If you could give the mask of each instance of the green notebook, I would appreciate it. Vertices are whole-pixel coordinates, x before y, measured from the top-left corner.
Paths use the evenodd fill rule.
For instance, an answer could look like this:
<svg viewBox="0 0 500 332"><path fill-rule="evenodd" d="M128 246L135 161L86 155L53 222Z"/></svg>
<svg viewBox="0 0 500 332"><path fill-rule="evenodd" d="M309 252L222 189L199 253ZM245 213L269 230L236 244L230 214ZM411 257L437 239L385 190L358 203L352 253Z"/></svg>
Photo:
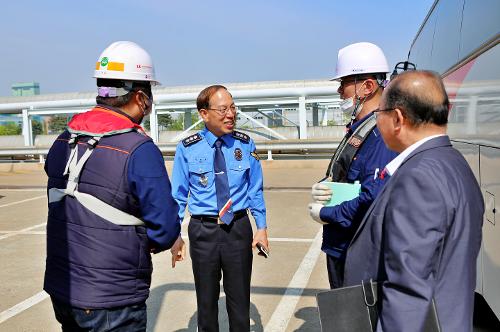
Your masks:
<svg viewBox="0 0 500 332"><path fill-rule="evenodd" d="M358 180L353 184L349 183L331 182L324 181L325 182L320 182L326 185L331 189L333 193L332 197L329 202L326 203L325 206L334 206L339 204L345 201L348 201L358 197L361 191L361 185Z"/></svg>

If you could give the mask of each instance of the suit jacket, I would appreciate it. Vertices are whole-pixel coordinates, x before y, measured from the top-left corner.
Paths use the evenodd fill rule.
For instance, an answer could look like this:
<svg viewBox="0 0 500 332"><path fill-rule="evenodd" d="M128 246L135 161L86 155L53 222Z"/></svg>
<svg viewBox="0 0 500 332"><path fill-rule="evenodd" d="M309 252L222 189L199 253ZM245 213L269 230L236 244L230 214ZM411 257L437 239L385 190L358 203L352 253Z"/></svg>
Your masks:
<svg viewBox="0 0 500 332"><path fill-rule="evenodd" d="M382 297L378 327L384 331L421 331L431 300L435 300L439 320L443 331L472 331L472 320L476 274L476 261L482 237L481 231L484 209L482 194L473 173L462 155L452 147L448 136L440 136L425 142L406 158L382 190L368 211L353 239L347 251L344 286L356 285L371 279L382 282Z"/></svg>

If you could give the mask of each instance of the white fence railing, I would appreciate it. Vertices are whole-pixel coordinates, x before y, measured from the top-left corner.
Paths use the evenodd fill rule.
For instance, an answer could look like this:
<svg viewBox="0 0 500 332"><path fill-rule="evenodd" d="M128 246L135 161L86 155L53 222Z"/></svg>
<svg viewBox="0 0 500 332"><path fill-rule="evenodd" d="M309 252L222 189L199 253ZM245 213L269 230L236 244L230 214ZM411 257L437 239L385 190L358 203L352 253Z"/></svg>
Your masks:
<svg viewBox="0 0 500 332"><path fill-rule="evenodd" d="M272 141L256 142L256 148L259 153L267 153L268 159L272 159L272 153L285 154L298 154L296 155L314 153L332 153L337 147L339 143L338 141L331 141L324 140L320 141L314 140L276 140ZM49 150L49 147L36 147L30 146L28 147L24 147L6 148L0 149L0 157L38 157L42 163ZM177 144L171 143L165 144L158 144L159 150L165 155L174 155Z"/></svg>

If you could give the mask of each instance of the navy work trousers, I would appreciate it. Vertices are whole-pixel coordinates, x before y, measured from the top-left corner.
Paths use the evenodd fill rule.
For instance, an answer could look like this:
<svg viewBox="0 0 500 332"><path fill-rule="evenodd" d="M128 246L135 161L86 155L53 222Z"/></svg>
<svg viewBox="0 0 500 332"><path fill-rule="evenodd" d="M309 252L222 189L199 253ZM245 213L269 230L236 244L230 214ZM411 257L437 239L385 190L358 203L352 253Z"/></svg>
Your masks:
<svg viewBox="0 0 500 332"><path fill-rule="evenodd" d="M141 332L146 331L147 321L147 312L145 303L122 307L107 309L86 309L76 308L58 301L52 298L52 302L56 318L61 325L63 332L100 332L108 331L123 332Z"/></svg>
<svg viewBox="0 0 500 332"><path fill-rule="evenodd" d="M335 289L343 286L343 280L345 261L344 259L339 259L329 255L326 255L327 261L327 267L330 286L331 289Z"/></svg>
<svg viewBox="0 0 500 332"><path fill-rule="evenodd" d="M250 330L250 285L253 254L251 246L253 235L248 215L245 215L235 220L229 225L222 225L212 222L198 220L192 217L188 228L190 244L190 253L195 283L198 312L197 318L198 322L198 331L209 332L219 331L218 316L218 302L220 290L220 280L223 275L223 285L226 296L226 307L228 314L230 331L244 332Z"/></svg>

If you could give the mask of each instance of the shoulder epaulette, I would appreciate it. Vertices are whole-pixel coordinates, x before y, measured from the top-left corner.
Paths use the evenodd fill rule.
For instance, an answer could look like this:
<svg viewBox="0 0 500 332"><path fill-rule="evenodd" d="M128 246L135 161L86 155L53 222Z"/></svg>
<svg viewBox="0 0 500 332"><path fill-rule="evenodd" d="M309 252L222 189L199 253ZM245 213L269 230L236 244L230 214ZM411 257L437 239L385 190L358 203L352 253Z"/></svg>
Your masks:
<svg viewBox="0 0 500 332"><path fill-rule="evenodd" d="M200 134L196 133L188 137L183 140L182 141L182 142L185 148L186 147L195 143L202 140L203 138Z"/></svg>
<svg viewBox="0 0 500 332"><path fill-rule="evenodd" d="M233 137L246 143L249 143L250 141L250 137L247 135L243 133L237 131L233 131L232 136Z"/></svg>

